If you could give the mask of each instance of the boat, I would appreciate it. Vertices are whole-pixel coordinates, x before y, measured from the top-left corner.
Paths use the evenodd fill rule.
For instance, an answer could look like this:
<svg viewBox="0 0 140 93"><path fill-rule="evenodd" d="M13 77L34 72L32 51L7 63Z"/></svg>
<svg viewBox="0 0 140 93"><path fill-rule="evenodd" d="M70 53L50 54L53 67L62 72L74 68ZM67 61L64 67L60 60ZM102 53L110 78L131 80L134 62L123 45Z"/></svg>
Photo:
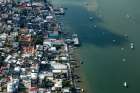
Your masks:
<svg viewBox="0 0 140 93"><path fill-rule="evenodd" d="M80 61L80 64L84 64L84 62L82 61Z"/></svg>
<svg viewBox="0 0 140 93"><path fill-rule="evenodd" d="M116 42L116 40L114 39L111 41Z"/></svg>
<svg viewBox="0 0 140 93"><path fill-rule="evenodd" d="M124 58L121 60L124 62L126 62L126 59Z"/></svg>
<svg viewBox="0 0 140 93"><path fill-rule="evenodd" d="M73 40L68 38L68 39L65 40L66 43L70 45L71 44L73 44Z"/></svg>
<svg viewBox="0 0 140 93"><path fill-rule="evenodd" d="M128 35L126 34L124 34L124 37L128 38Z"/></svg>
<svg viewBox="0 0 140 93"><path fill-rule="evenodd" d="M98 27L96 26L98 25L94 25L94 28Z"/></svg>
<svg viewBox="0 0 140 93"><path fill-rule="evenodd" d="M65 14L64 9L65 8L60 8L60 14L64 15Z"/></svg>
<svg viewBox="0 0 140 93"><path fill-rule="evenodd" d="M93 17L89 17L89 20L92 21L93 19Z"/></svg>
<svg viewBox="0 0 140 93"><path fill-rule="evenodd" d="M65 13L64 8L60 7L62 8L56 8L54 9L54 13L57 15L64 15Z"/></svg>
<svg viewBox="0 0 140 93"><path fill-rule="evenodd" d="M122 46L121 50L123 51L124 49Z"/></svg>
<svg viewBox="0 0 140 93"><path fill-rule="evenodd" d="M130 48L133 49L134 49L134 43L130 43Z"/></svg>
<svg viewBox="0 0 140 93"><path fill-rule="evenodd" d="M130 15L128 14L126 14L126 18L129 19L130 17Z"/></svg>
<svg viewBox="0 0 140 93"><path fill-rule="evenodd" d="M126 89L128 86L127 82L125 81L123 84L123 85Z"/></svg>
<svg viewBox="0 0 140 93"><path fill-rule="evenodd" d="M73 42L74 46L79 46L80 44L79 39L77 34L73 34L72 37Z"/></svg>
<svg viewBox="0 0 140 93"><path fill-rule="evenodd" d="M84 89L82 87L81 92L84 92Z"/></svg>

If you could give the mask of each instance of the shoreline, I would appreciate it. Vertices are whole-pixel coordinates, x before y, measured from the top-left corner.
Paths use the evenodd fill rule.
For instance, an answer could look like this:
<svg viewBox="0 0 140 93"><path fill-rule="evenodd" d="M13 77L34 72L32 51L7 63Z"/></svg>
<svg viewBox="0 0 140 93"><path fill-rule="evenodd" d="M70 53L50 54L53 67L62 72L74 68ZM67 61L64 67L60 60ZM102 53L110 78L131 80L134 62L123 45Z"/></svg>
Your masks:
<svg viewBox="0 0 140 93"><path fill-rule="evenodd" d="M15 46L9 45L8 48L11 49L16 49L10 53L10 51L5 51L10 54L7 55L3 53L5 58L4 63L5 61L6 67L4 64L2 68L6 68L7 72L8 73L5 73L5 69L2 69L3 71L7 76L7 77L4 77L3 81L7 84L7 88L5 88L8 93L11 92L15 93L28 91L28 93L32 92L37 93L55 92L60 93L86 93L83 88L84 82L80 82L84 80L81 77L80 58L80 54L76 53L75 48L71 51L72 47L69 52L69 43L65 42L65 38L63 37L58 37L63 34L58 32L63 31L58 27L62 27L55 21L57 20L56 16L56 13L54 10L53 5L49 4L49 2L44 2L44 6L43 4L39 2L40 6L32 7L32 3L30 8L27 8L27 6L22 6L23 3L21 1L21 5L17 4L19 6L26 8L24 11L21 7L20 12L21 13L14 14L18 11L16 10L7 11L6 13L8 12L7 16L15 17L13 16L16 15L20 15L15 18L16 19L22 19L23 15L25 20L22 20L21 24L19 24L19 20L10 20L11 24L11 27L16 28L18 28L12 25L19 25L19 31L17 30L16 29L17 35L13 37L13 33L5 33L9 40L11 39L10 36L15 38L11 41L13 45L13 43L18 40L19 45ZM77 34L73 35L72 36L72 45L75 46L79 45ZM75 61L75 65L70 65L72 64L69 53L71 52ZM28 15L28 13L24 15L24 13L22 14L25 10L30 12L29 13L34 15ZM36 30L40 32L33 33L30 33L31 28L28 25L32 27L32 31L35 32ZM58 12L57 13L57 14L62 15L65 13L62 11ZM43 11L48 11L48 15L47 16ZM35 21L34 16L38 16L36 20ZM39 36L43 36L42 37L40 42ZM18 8L17 6L13 6L12 8ZM16 21L16 23L12 23L12 21ZM8 77L8 80L5 82L6 78ZM10 15L11 12L13 12L13 15ZM33 27L38 25L38 28ZM2 50L4 50L8 47L3 45L5 47L7 47ZM28 5L31 2L27 2ZM5 8L8 10L9 8L10 7ZM20 48L17 51L16 48ZM45 26L47 23L47 27ZM5 42L7 41L5 38ZM6 24L8 23L3 23ZM27 44L26 46L24 45ZM4 90L3 88L2 91ZM45 10L44 9L45 6Z"/></svg>
<svg viewBox="0 0 140 93"><path fill-rule="evenodd" d="M71 58L73 58L75 61L73 66L72 64L73 68L73 74L79 77L77 78L79 79L75 79L76 81L76 85L80 87L82 91L83 90L85 90L81 93L88 93L88 89L86 85L87 85L86 79L84 77L84 73L81 72L83 72L82 69L82 65L84 65L80 63L81 59L81 57L79 51L80 49L76 47L77 48L73 47L75 48L71 49L70 50L71 53L72 51L71 55L72 53Z"/></svg>

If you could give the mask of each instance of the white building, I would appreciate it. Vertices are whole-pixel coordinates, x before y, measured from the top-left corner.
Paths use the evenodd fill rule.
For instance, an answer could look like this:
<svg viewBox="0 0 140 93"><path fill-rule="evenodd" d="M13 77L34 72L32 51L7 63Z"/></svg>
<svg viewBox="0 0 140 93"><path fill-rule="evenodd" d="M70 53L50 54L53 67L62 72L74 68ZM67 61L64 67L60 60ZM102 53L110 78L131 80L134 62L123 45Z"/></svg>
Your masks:
<svg viewBox="0 0 140 93"><path fill-rule="evenodd" d="M52 72L55 73L67 73L68 72L68 68L67 65L59 63L51 63L52 68L53 68Z"/></svg>

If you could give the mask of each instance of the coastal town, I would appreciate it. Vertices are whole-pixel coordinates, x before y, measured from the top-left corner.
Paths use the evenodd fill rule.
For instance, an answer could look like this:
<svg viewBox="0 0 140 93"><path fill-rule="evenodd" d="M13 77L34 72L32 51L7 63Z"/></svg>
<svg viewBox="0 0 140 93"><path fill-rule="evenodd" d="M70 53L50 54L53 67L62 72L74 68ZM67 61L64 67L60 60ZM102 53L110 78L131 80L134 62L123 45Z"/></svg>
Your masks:
<svg viewBox="0 0 140 93"><path fill-rule="evenodd" d="M1 0L0 3L0 93L80 93L84 92L84 91L77 82L81 82L78 80L79 76L74 74L74 68L76 63L81 61L75 59L71 55L73 54L74 48L79 47L80 45L79 39L77 34L73 33L68 33L62 30L61 22L57 21L57 16L61 16L65 14L65 9L61 7L55 7L47 0L38 1L30 0L21 0L21 2L16 2L13 0Z"/></svg>

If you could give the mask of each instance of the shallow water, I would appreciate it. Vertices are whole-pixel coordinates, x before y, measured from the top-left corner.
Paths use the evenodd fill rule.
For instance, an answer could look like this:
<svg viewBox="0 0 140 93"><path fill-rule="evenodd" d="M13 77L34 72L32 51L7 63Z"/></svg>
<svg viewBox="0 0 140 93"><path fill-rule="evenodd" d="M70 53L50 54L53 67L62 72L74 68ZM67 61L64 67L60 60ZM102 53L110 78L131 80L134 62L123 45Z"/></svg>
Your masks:
<svg viewBox="0 0 140 93"><path fill-rule="evenodd" d="M82 41L82 45L80 48L81 58L85 63L82 67L83 74L86 81L86 85L88 90L87 93L140 93L140 59L139 55L140 49L140 41L139 43L140 35L140 10L139 12L140 6L140 0L55 0L56 5L67 7L66 14L64 17L64 30L72 32L76 32L79 36L81 41ZM123 89L122 84L124 81L128 82L128 88L124 88ZM130 42L134 42L135 46L134 50L130 49ZM126 58L126 62L122 62L122 58ZM92 21L89 20L89 17L93 17ZM125 37L124 34L128 34L128 38ZM125 48L122 51L121 48Z"/></svg>

